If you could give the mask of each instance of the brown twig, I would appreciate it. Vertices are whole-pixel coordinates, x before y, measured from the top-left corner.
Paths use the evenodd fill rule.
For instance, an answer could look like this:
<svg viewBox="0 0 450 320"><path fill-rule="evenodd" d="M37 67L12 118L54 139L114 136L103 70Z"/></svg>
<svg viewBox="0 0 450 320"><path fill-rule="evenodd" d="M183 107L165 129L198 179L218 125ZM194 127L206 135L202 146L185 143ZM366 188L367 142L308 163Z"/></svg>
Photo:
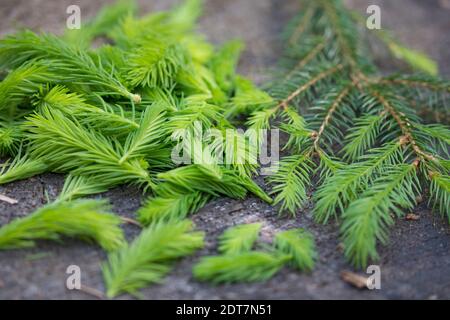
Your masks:
<svg viewBox="0 0 450 320"><path fill-rule="evenodd" d="M420 220L420 216L412 213L406 215L406 220L409 221L416 221Z"/></svg>
<svg viewBox="0 0 450 320"><path fill-rule="evenodd" d="M121 217L121 220L125 223L129 224L134 225L140 228L143 228L142 224L135 220L130 218L125 217Z"/></svg>
<svg viewBox="0 0 450 320"><path fill-rule="evenodd" d="M364 289L368 288L367 284L369 279L365 277L349 271L342 271L340 275L342 280L359 289Z"/></svg>
<svg viewBox="0 0 450 320"><path fill-rule="evenodd" d="M100 300L102 300L106 299L104 293L99 290L96 289L82 284L79 290L80 291L96 298Z"/></svg>

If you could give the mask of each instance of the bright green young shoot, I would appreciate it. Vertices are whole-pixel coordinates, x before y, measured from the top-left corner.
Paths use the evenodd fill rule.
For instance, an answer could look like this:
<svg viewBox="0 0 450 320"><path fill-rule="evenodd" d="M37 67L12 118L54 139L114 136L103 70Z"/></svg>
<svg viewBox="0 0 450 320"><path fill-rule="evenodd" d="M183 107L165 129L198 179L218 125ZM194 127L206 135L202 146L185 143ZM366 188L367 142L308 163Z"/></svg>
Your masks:
<svg viewBox="0 0 450 320"><path fill-rule="evenodd" d="M203 247L203 233L193 231L193 226L190 221L184 220L184 221L165 223L160 222L152 224L140 234L138 238L129 245L109 255L108 262L103 265L103 273L107 289L107 295L112 298L122 293L136 294L139 289L151 283L156 283L161 281L162 279L170 270L174 260L190 255L199 249Z"/></svg>
<svg viewBox="0 0 450 320"><path fill-rule="evenodd" d="M314 240L313 236L309 233L302 229L294 229L283 232L278 233L275 237L275 245L278 250L283 253L291 256L291 262L294 267L302 271L310 271L314 268L316 256Z"/></svg>
<svg viewBox="0 0 450 320"><path fill-rule="evenodd" d="M242 253L249 252L253 247L257 239L258 239L262 224L258 223L252 224L240 225L236 227L226 230L222 235L219 240L219 253L226 255L236 255Z"/></svg>
<svg viewBox="0 0 450 320"><path fill-rule="evenodd" d="M290 260L290 256L286 255L274 255L269 253L252 251L254 252L246 252L236 255L231 255L208 257L204 258L201 262L196 265L193 270L194 275L198 280L211 282L215 284L243 282L258 282L267 280L271 278L284 266L286 262Z"/></svg>
<svg viewBox="0 0 450 320"><path fill-rule="evenodd" d="M110 213L110 209L105 201L89 200L81 200L72 202L61 202L47 205L26 217L12 221L11 223L0 228L0 249L12 249L33 247L36 240L48 240L59 241L64 237L75 238L90 242L96 243L104 249L108 251L116 250L124 245L124 236L120 226L121 222L120 218Z"/></svg>

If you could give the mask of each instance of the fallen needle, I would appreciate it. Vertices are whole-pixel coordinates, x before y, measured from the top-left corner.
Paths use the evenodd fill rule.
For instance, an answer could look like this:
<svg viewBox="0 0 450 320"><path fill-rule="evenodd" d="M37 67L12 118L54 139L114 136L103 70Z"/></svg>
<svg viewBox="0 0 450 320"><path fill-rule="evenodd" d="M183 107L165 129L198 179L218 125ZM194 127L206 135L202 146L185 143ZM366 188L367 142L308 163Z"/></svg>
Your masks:
<svg viewBox="0 0 450 320"><path fill-rule="evenodd" d="M17 204L18 202L18 201L7 196L0 194L0 201L6 202L10 204Z"/></svg>

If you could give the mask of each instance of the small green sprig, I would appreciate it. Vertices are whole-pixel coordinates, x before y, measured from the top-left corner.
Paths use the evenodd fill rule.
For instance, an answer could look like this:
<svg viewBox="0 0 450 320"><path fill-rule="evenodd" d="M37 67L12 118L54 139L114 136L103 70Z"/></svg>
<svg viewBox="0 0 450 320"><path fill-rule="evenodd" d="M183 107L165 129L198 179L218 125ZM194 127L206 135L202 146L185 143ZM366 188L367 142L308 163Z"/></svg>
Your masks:
<svg viewBox="0 0 450 320"><path fill-rule="evenodd" d="M216 284L244 282L259 282L267 280L271 278L290 260L290 256L284 255L274 255L269 253L253 251L254 252L247 252L236 255L214 256L205 258L195 266L193 271L194 275L198 280L210 282Z"/></svg>
<svg viewBox="0 0 450 320"><path fill-rule="evenodd" d="M276 234L275 239L275 245L278 250L291 257L291 264L296 268L302 271L311 271L314 267L317 256L315 250L314 237L309 233L302 229L293 229Z"/></svg>
<svg viewBox="0 0 450 320"><path fill-rule="evenodd" d="M151 225L141 233L137 239L132 243L113 253L108 256L108 262L103 265L103 273L107 289L107 295L112 298L123 292L136 295L138 290L150 283L156 283L161 282L162 278L169 272L174 261L190 254L203 247L203 233L193 231L193 226L190 221L185 220L177 222L163 223L159 222Z"/></svg>
<svg viewBox="0 0 450 320"><path fill-rule="evenodd" d="M124 236L120 227L121 219L110 212L110 208L105 201L93 200L80 200L72 202L60 202L46 205L33 213L23 218L18 219L0 228L0 250L23 248L27 248L35 246L35 241L40 240L45 240L60 241L64 237L75 238L90 242L96 243L109 252L117 249L124 245Z"/></svg>
<svg viewBox="0 0 450 320"><path fill-rule="evenodd" d="M303 271L310 271L314 266L316 255L313 236L302 229L295 229L277 233L274 240L273 247L266 244L261 245L261 250L252 250L259 235L262 225L259 223L236 226L225 231L219 239L219 251L222 255L216 256L203 257L199 263L194 266L193 273L196 278L201 281L207 281L216 284L243 282L256 282L265 281L271 278L286 265L292 265L297 269Z"/></svg>
<svg viewBox="0 0 450 320"><path fill-rule="evenodd" d="M247 252L251 250L259 236L262 225L263 224L258 223L254 224L250 224L242 225L226 230L222 235L219 240L220 244L219 248L219 252L224 255L236 255L243 252Z"/></svg>

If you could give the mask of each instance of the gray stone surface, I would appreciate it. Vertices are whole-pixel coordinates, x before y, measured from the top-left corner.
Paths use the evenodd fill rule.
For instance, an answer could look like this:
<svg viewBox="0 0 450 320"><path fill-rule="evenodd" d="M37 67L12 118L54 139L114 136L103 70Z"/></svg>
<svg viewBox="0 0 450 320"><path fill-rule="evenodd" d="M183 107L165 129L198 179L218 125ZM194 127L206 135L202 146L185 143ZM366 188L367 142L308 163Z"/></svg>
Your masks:
<svg viewBox="0 0 450 320"><path fill-rule="evenodd" d="M279 218L276 210L256 199L250 198L244 201L220 199L210 204L194 217L195 225L207 233L207 247L195 256L181 261L162 284L143 289L143 295L149 299L389 299L393 298L434 299L450 299L450 231L446 222L434 215L423 205L414 212L420 216L419 222L399 221L391 233L390 245L380 249L382 274L382 291L359 291L341 281L339 275L342 270L351 270L340 252L337 224L318 226L312 220L309 207L302 211L296 219ZM196 282L191 275L191 267L201 256L215 253L216 239L226 228L237 224L257 221L264 222L263 237L269 241L274 232L291 227L305 227L316 236L319 258L316 269L310 274L302 274L286 269L266 283L213 286ZM100 265L106 255L100 250L76 241L69 241L60 245L41 241L36 249L0 252L0 299L91 299L92 297L80 292L71 292L65 289L66 267L72 264L81 266L83 284L104 291ZM241 72L262 83L267 77L267 69L274 65L282 47L278 39L279 31L296 11L298 3L294 0L207 0L207 7L199 29L212 41L218 43L237 36L247 42L247 48L240 67ZM425 51L440 62L441 71L448 76L450 72L449 32L450 25L448 1L389 0L346 0L350 6L363 12L370 3L380 4L383 11L383 26L394 29L399 38L412 47ZM15 28L24 26L39 30L59 32L64 28L66 7L74 2L81 6L83 16L92 16L102 4L113 1L67 0L0 0L0 34L12 32ZM0 225L27 214L45 203L46 193L54 197L61 188L63 179L60 175L48 174L0 187L0 192L20 201L14 206L0 202ZM131 218L144 199L139 190L127 187L121 187L102 195L111 199L116 213ZM143 11L165 8L177 1L157 0L141 0ZM127 235L130 240L140 232L136 227L125 226ZM393 65L385 63L384 67L388 69Z"/></svg>

